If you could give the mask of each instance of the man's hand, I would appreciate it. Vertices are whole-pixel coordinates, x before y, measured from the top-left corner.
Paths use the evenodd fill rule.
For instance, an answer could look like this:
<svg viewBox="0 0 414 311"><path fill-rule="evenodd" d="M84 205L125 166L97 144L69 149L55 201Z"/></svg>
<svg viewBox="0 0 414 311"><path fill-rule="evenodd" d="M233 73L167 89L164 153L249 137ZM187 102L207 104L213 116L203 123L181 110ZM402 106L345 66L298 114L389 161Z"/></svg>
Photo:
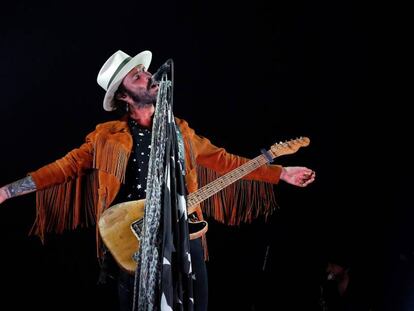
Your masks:
<svg viewBox="0 0 414 311"><path fill-rule="evenodd" d="M280 179L290 184L300 187L305 187L311 183L315 180L315 172L312 170L305 167L283 167L282 172L280 176Z"/></svg>
<svg viewBox="0 0 414 311"><path fill-rule="evenodd" d="M9 196L7 190L6 191L5 187L1 187L3 188L0 188L0 204L2 203L9 198Z"/></svg>

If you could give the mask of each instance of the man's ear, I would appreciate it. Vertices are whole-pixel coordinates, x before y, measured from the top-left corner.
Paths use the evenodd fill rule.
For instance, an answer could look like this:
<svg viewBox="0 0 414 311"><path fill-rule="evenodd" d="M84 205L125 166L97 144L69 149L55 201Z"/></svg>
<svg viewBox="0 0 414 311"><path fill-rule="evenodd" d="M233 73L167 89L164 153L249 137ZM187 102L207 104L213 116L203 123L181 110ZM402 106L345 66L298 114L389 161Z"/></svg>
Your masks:
<svg viewBox="0 0 414 311"><path fill-rule="evenodd" d="M127 96L125 92L117 92L116 97L118 99L125 99Z"/></svg>

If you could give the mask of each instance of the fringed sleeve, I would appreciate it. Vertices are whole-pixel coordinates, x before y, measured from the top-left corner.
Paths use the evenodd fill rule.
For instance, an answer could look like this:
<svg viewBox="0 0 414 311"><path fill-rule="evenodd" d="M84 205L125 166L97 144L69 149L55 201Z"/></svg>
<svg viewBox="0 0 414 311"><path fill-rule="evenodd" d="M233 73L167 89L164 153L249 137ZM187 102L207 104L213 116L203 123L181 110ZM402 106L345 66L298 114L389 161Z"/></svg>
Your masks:
<svg viewBox="0 0 414 311"><path fill-rule="evenodd" d="M228 153L224 148L219 148L214 145L206 138L194 134L191 141L195 150L197 164L208 168L222 175L236 168L249 161L249 159ZM267 164L260 167L244 177L244 179L255 180L275 184L279 182L282 167L278 165L267 165Z"/></svg>
<svg viewBox="0 0 414 311"><path fill-rule="evenodd" d="M94 225L102 212L115 197L120 185L125 179L125 172L132 145L132 138L128 131L126 122L112 121L97 125L96 130L88 135L84 144L79 148L73 150L64 157L33 172L29 173L37 186L37 216L32 231L43 239L46 232L60 233L65 230Z"/></svg>
<svg viewBox="0 0 414 311"><path fill-rule="evenodd" d="M275 185L265 182L241 179L230 185L201 203L202 209L206 216L210 217L219 222L229 225L238 225L242 223L250 223L259 216L263 216L265 221L278 207L273 186ZM201 187L219 178L221 175L207 168L198 165L197 170L200 186Z"/></svg>
<svg viewBox="0 0 414 311"><path fill-rule="evenodd" d="M37 190L36 197L36 220L30 233L37 234L43 241L45 232L53 232L60 233L67 229L73 229L79 226L86 226L95 223L95 215L97 180L96 172L92 171L93 157L93 147L92 140L95 133L93 132L87 136L86 141L81 147L73 150L64 157L35 171L29 173L36 185Z"/></svg>
<svg viewBox="0 0 414 311"><path fill-rule="evenodd" d="M67 230L95 225L97 210L96 212L97 202L97 171L93 170L89 174L78 177L62 184L55 185L46 189L37 191L36 196L36 219L32 228L31 233L37 235L44 241L45 234L49 232L61 233Z"/></svg>
<svg viewBox="0 0 414 311"><path fill-rule="evenodd" d="M279 182L282 167L278 165L271 165L265 164L243 177L243 179L232 184L201 204L206 215L212 217L220 222L232 225L236 225L242 222L249 222L260 215L269 216L277 207L273 186ZM249 161L249 159L234 155L229 153L223 148L216 147L208 139L198 135L188 126L187 122L179 119L178 123L184 136L187 141L186 145L188 154L187 159L191 167L187 170L197 169L198 180L199 186L203 186L214 180L218 177L235 169Z"/></svg>

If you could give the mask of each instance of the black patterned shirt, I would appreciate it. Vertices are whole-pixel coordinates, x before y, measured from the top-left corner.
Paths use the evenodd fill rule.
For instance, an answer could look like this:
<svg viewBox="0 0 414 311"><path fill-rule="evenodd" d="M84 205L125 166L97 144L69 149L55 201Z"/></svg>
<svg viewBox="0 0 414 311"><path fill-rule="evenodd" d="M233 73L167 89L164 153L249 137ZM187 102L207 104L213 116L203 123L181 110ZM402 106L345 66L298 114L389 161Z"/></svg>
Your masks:
<svg viewBox="0 0 414 311"><path fill-rule="evenodd" d="M141 127L138 123L131 119L129 119L128 123L133 139L133 145L127 167L126 169L125 184L121 185L120 191L115 201L117 203L134 200L144 199L146 196L146 192L148 168L149 159L151 148L151 139L152 137L151 130L146 128Z"/></svg>

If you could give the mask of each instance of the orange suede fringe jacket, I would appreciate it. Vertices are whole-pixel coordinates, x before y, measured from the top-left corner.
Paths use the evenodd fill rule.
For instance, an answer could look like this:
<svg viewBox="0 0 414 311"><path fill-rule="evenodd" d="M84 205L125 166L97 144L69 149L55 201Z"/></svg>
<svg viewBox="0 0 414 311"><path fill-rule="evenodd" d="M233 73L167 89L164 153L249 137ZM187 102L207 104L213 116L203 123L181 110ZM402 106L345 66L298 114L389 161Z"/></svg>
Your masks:
<svg viewBox="0 0 414 311"><path fill-rule="evenodd" d="M126 119L117 120L96 125L96 130L87 135L85 143L62 158L35 171L29 173L37 186L36 201L37 214L32 232L40 236L43 241L46 232L61 233L68 229L95 225L103 211L111 205L124 181L127 164L132 149L133 141ZM236 225L242 222L249 222L259 215L268 216L277 207L272 184L278 183L281 171L281 166L275 165L265 165L245 176L244 180L234 183L202 204L203 211L208 217L212 217L217 221L231 225ZM189 193L196 191L200 185L205 184L245 163L248 159L230 154L224 149L216 147L207 139L198 135L188 125L186 121L176 118L176 122L181 131L185 145L186 181ZM204 217L199 207L196 212L199 219ZM97 230L97 244L100 244L99 234Z"/></svg>

